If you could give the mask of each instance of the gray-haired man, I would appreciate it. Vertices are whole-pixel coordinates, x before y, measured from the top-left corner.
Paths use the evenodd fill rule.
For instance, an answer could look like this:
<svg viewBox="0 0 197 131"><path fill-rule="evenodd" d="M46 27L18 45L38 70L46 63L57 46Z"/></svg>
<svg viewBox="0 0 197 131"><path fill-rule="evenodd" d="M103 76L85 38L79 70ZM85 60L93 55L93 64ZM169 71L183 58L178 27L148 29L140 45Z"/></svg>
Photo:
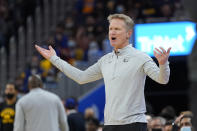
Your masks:
<svg viewBox="0 0 197 131"><path fill-rule="evenodd" d="M61 128L61 131L69 131L68 127L66 114L62 103L60 99L56 95L42 89L42 85L43 85L41 80L38 75L33 75L29 77L28 85L30 92L26 95L24 96L17 102L16 107L16 113L14 125L14 131L59 131Z"/></svg>

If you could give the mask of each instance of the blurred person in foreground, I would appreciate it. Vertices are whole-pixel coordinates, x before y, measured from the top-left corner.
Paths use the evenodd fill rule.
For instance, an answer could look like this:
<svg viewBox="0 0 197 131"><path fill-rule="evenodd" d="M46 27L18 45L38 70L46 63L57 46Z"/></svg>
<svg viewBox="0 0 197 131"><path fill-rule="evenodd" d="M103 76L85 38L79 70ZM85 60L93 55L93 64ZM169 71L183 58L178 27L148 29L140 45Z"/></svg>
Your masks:
<svg viewBox="0 0 197 131"><path fill-rule="evenodd" d="M93 109L94 108L88 107L90 108L86 108L84 114L86 120L89 118L96 118L95 113Z"/></svg>
<svg viewBox="0 0 197 131"><path fill-rule="evenodd" d="M148 130L149 131L164 131L164 128L166 121L163 117L157 116L158 117L153 117L151 121L150 122L150 126Z"/></svg>
<svg viewBox="0 0 197 131"><path fill-rule="evenodd" d="M16 112L14 126L14 131L60 131L58 130L65 131L69 131L68 127L66 114L62 103L60 99L56 95L42 89L43 85L41 78L37 75L33 75L29 77L28 82L28 87L30 91L27 95L24 96L17 102L16 107Z"/></svg>
<svg viewBox="0 0 197 131"><path fill-rule="evenodd" d="M79 113L77 109L78 107L78 103L76 99L77 98L71 97L70 97L66 99L65 104L66 111L68 119L68 123L70 131L85 131L85 119L83 115L84 114Z"/></svg>
<svg viewBox="0 0 197 131"><path fill-rule="evenodd" d="M193 114L191 111L184 111L180 113L180 114L173 123L172 125L173 125L172 127L172 131L195 131L193 125L193 120L192 122Z"/></svg>
<svg viewBox="0 0 197 131"><path fill-rule="evenodd" d="M172 131L172 126L173 120L169 120L165 123L164 127L164 131Z"/></svg>
<svg viewBox="0 0 197 131"><path fill-rule="evenodd" d="M16 87L13 82L12 84L11 82L9 83L7 83L6 86L4 93L5 97L3 102L1 103L0 104L0 131L13 131L14 120L15 116L15 107L17 99L17 91Z"/></svg>
<svg viewBox="0 0 197 131"><path fill-rule="evenodd" d="M53 65L54 65L70 78L74 80L79 84L83 84L98 80L102 78L104 79L106 96L106 100L104 118L104 131L118 131L122 130L127 131L146 131L147 127L147 123L145 114L146 110L144 94L144 90L145 80L147 75L151 78L157 82L161 84L167 84L169 80L170 72L169 64L168 59L170 53L171 47L167 51L161 47L154 50L154 54L159 64L159 68L156 64L148 55L140 51L133 48L129 41L133 31L134 24L133 20L129 17L123 14L113 14L108 17L109 23L109 38L111 46L115 48L112 52L105 55L94 64L84 71L79 70L58 57L54 49L50 45L48 50L41 47L37 45L34 46L42 56L47 59L51 61Z"/></svg>
<svg viewBox="0 0 197 131"><path fill-rule="evenodd" d="M86 131L98 131L100 124L98 119L91 117L87 119L86 120Z"/></svg>

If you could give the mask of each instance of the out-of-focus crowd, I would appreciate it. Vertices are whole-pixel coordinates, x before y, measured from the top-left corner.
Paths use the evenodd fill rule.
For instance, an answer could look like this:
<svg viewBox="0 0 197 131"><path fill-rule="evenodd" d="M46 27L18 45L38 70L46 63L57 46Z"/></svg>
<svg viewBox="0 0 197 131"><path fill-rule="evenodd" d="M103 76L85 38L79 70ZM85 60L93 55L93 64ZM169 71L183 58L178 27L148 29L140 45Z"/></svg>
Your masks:
<svg viewBox="0 0 197 131"><path fill-rule="evenodd" d="M151 18L155 18L159 21L169 21L173 18L177 18L185 17L185 12L181 0L128 0L124 1L118 0L77 0L73 1L73 5L72 10L68 11L66 17L63 21L59 21L55 29L51 31L49 36L45 41L44 39L41 43L37 42L48 49L48 45L52 45L55 49L58 55L59 56L73 65L77 65L79 63L85 63L86 65L90 65L94 63L102 56L112 50L107 37L108 27L107 19L106 19L109 14L116 13L124 13L133 18L136 23L143 23L150 22ZM43 2L42 0L30 1L32 0L19 0L13 1L9 0L0 0L0 47L5 46L9 55L9 44L8 44L10 36L14 35L17 36L17 28L21 25L25 25L25 21L27 16L34 15L34 10L39 4L42 8ZM25 69L23 73L15 77L16 84L22 94L28 92L27 84L27 80L30 74L40 74L42 77L44 82L46 82L48 86L56 86L56 81L58 78L58 71L52 67L49 61L45 60L36 54L34 54L31 61L25 65Z"/></svg>
<svg viewBox="0 0 197 131"><path fill-rule="evenodd" d="M146 115L148 131L194 131L194 127L192 126L193 122L192 120L193 118L193 113L190 111L184 111L177 113L173 107L171 106L165 106L158 115L147 113ZM65 100L61 100L65 108L65 112L67 115L68 124L70 129L70 131L102 131L102 129L103 123L99 122L98 118L96 116L94 109L90 107L85 110L84 114L79 112L78 111L78 103L77 99L73 97L70 97ZM22 97L18 95L16 86L12 83L7 83L6 88L4 93L5 95L4 99L0 104L0 127L1 131L11 131L13 130L13 126L15 114L15 108L16 102Z"/></svg>

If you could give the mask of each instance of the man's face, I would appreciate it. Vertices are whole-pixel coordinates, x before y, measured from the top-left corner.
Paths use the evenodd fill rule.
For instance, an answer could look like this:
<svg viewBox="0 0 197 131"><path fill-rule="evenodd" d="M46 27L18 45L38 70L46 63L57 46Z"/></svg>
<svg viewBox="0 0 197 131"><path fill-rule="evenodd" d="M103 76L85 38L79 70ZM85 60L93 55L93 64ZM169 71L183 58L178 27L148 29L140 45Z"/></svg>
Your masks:
<svg viewBox="0 0 197 131"><path fill-rule="evenodd" d="M8 84L6 85L5 94L11 93L15 94L16 92L15 88L13 84Z"/></svg>
<svg viewBox="0 0 197 131"><path fill-rule="evenodd" d="M180 127L187 126L188 126L192 127L191 118L183 118L180 122Z"/></svg>
<svg viewBox="0 0 197 131"><path fill-rule="evenodd" d="M123 20L119 19L112 19L109 26L109 38L111 46L115 48L115 49L119 49L122 48L128 44L128 41L132 32L131 31L127 31L125 22Z"/></svg>
<svg viewBox="0 0 197 131"><path fill-rule="evenodd" d="M16 97L16 90L14 85L12 84L8 84L6 85L5 94L8 99L12 99L15 95Z"/></svg>
<svg viewBox="0 0 197 131"><path fill-rule="evenodd" d="M158 129L156 130L162 130L163 128L161 121L158 119L154 119L150 122L150 126L152 130Z"/></svg>
<svg viewBox="0 0 197 131"><path fill-rule="evenodd" d="M164 127L164 131L171 131L172 129L172 125L167 125Z"/></svg>

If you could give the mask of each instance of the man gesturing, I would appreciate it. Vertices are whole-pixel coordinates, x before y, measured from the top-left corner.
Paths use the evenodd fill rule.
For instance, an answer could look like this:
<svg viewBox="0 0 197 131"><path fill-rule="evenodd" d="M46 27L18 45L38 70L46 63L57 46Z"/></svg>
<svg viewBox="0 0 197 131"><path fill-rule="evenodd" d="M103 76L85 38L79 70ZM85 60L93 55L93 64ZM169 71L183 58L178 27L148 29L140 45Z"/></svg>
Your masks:
<svg viewBox="0 0 197 131"><path fill-rule="evenodd" d="M48 50L35 45L36 48L43 57L51 61L53 65L54 65L66 75L80 84L91 82L103 78L105 84L106 100L104 116L104 131L146 131L146 122L145 115L146 109L144 95L144 88L145 80L147 75L152 79L157 82L161 84L167 84L169 80L170 72L168 59L170 52L170 47L166 52L162 47L155 49L154 54L158 61L159 68L155 63L148 55L134 48L129 43L129 39L132 34L134 24L133 20L129 17L123 14L113 14L108 17L109 23L109 33L108 33L111 46L115 49L110 53L107 54L100 59L93 65L84 71L78 69L69 64L65 61L61 60L56 54L53 48L50 45Z"/></svg>

